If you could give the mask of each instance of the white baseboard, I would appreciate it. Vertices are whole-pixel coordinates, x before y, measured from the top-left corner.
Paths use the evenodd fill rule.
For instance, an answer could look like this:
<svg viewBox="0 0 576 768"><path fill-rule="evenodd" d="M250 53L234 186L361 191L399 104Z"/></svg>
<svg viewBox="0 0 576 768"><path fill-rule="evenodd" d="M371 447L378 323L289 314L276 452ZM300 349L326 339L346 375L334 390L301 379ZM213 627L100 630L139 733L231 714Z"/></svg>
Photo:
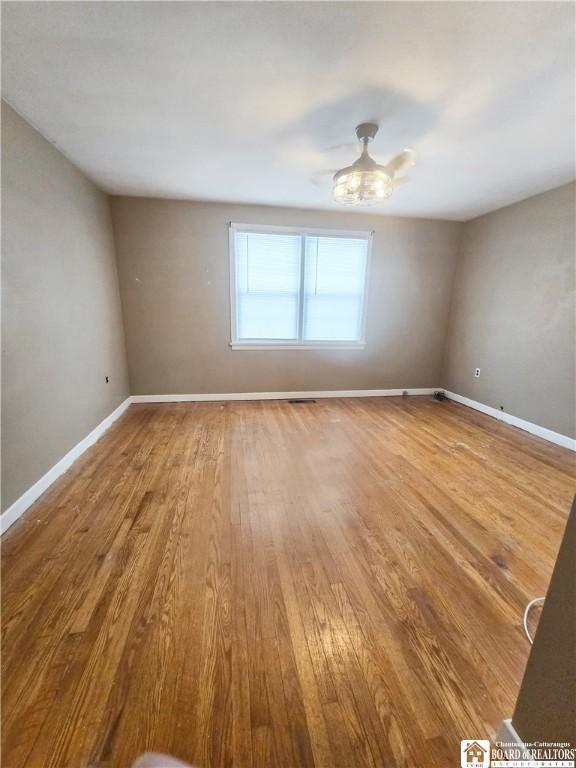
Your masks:
<svg viewBox="0 0 576 768"><path fill-rule="evenodd" d="M129 397L108 416L83 439L76 445L43 476L10 506L0 517L0 535L6 531L48 488L54 481L70 468L74 461L99 439L108 428L121 416L131 403L131 398Z"/></svg>
<svg viewBox="0 0 576 768"><path fill-rule="evenodd" d="M495 739L496 744L500 743L513 744L522 749L524 748L524 743L516 731L510 718L508 719L504 719L501 723Z"/></svg>
<svg viewBox="0 0 576 768"><path fill-rule="evenodd" d="M446 390L445 393L448 398L469 407L484 413L490 416L542 438L565 448L576 451L576 440L546 428L499 410L495 408Z"/></svg>
<svg viewBox="0 0 576 768"><path fill-rule="evenodd" d="M329 398L378 397L409 395L430 395L442 388L419 388L417 389L351 390L335 391L311 391L277 392L230 393L198 394L133 395L131 399L133 403L186 402L197 402L259 400L270 400L308 398L316 399Z"/></svg>

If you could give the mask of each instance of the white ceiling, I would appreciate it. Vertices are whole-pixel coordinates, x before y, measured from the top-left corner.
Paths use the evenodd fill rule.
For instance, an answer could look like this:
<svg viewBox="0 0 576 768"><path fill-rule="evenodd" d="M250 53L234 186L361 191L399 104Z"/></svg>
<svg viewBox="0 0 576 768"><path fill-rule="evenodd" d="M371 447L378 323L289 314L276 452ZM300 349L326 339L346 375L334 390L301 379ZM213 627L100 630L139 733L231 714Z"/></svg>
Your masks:
<svg viewBox="0 0 576 768"><path fill-rule="evenodd" d="M340 2L61 2L3 2L3 30L3 90L6 100L102 188L111 193L331 208L329 177L318 187L310 180L320 169L349 165L355 150L326 150L332 146L353 140L355 125L366 120L378 121L381 129L371 149L380 162L406 145L414 147L419 157L410 182L375 212L465 220L574 179L574 4L567 2Z"/></svg>

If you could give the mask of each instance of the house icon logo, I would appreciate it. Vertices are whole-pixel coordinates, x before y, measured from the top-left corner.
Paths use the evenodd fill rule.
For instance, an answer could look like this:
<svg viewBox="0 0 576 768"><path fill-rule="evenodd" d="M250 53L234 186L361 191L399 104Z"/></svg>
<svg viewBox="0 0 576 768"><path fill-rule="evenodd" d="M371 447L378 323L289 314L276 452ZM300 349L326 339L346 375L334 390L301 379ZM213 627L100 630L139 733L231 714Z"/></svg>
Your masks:
<svg viewBox="0 0 576 768"><path fill-rule="evenodd" d="M487 740L461 740L461 768L488 768L490 765L490 742Z"/></svg>

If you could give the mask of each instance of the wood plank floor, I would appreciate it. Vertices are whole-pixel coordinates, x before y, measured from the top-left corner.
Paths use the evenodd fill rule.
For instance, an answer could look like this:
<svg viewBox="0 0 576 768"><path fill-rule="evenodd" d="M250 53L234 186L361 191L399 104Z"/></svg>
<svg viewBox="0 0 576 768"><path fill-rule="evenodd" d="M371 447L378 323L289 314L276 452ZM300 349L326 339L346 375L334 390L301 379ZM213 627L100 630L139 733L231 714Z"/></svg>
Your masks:
<svg viewBox="0 0 576 768"><path fill-rule="evenodd" d="M459 764L459 739L492 737L501 719L511 714L529 648L520 626L525 602L546 590L575 488L573 454L459 405L414 397L332 400L297 406L284 401L135 405L26 514L3 538L3 764L10 768L126 767L146 749L169 752L202 767L418 766L445 768Z"/></svg>

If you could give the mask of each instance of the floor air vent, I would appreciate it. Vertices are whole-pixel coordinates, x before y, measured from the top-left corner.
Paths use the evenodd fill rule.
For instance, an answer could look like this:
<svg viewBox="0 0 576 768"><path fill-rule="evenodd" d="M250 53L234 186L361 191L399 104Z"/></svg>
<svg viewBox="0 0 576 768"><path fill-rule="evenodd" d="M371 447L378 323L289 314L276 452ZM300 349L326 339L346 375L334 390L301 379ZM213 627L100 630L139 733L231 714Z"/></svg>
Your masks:
<svg viewBox="0 0 576 768"><path fill-rule="evenodd" d="M316 399L297 398L293 398L295 399L290 399L289 398L288 403L293 404L305 404L316 403Z"/></svg>

